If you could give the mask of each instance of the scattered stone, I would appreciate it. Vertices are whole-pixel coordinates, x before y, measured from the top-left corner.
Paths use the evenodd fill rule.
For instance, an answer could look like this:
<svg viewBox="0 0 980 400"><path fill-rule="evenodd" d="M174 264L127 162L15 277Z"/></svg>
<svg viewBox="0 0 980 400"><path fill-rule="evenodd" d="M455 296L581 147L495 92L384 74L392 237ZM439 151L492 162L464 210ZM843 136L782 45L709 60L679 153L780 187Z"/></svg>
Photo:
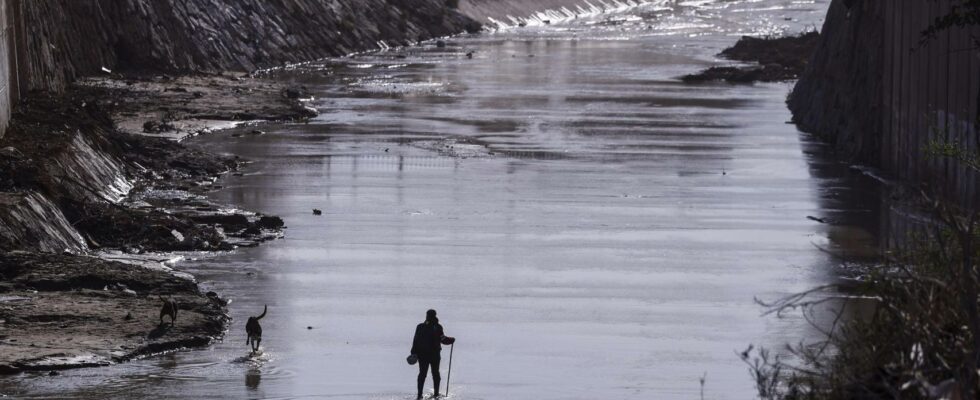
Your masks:
<svg viewBox="0 0 980 400"><path fill-rule="evenodd" d="M322 215L322 211L318 209L313 209L313 215L320 216L318 215Z"/></svg>
<svg viewBox="0 0 980 400"><path fill-rule="evenodd" d="M438 40L436 43L436 47L439 48L445 48L447 44L446 43L446 42L442 40Z"/></svg>
<svg viewBox="0 0 980 400"><path fill-rule="evenodd" d="M158 121L153 120L143 123L143 132L146 133L157 134L166 132L170 132L176 130L176 127L172 123L168 122Z"/></svg>

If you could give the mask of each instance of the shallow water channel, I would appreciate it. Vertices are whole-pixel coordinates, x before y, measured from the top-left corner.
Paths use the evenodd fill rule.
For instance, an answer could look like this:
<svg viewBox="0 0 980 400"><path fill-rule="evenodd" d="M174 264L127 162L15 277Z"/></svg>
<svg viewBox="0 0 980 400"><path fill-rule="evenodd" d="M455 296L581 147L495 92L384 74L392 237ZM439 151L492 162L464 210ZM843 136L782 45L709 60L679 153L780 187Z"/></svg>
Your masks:
<svg viewBox="0 0 980 400"><path fill-rule="evenodd" d="M700 377L706 376L705 399L752 399L752 383L736 352L751 344L775 347L816 334L801 318L764 316L753 298L771 299L838 279L836 261L815 246L852 249L875 246L877 212L873 184L827 157L822 146L790 125L784 99L792 84L681 84L676 77L709 66L718 52L744 34L794 33L821 25L828 1L759 0L755 1L683 1L539 27L516 28L417 47L321 62L271 73L274 78L301 82L313 90L321 116L307 124L264 125L199 137L192 141L211 150L239 155L254 161L242 176L227 176L215 200L284 217L288 226L285 239L223 255L192 255L176 268L192 273L207 287L233 299L230 309L235 319L225 340L207 349L185 351L107 368L69 371L57 377L27 374L5 381L4 392L26 397L413 399L416 368L405 364L414 328L429 307L437 309L448 334L458 338L459 351L454 351L450 395L462 399L698 399ZM262 355L247 357L244 320L260 312L268 304ZM829 225L805 217L829 218ZM265 135L236 134L254 129Z"/></svg>

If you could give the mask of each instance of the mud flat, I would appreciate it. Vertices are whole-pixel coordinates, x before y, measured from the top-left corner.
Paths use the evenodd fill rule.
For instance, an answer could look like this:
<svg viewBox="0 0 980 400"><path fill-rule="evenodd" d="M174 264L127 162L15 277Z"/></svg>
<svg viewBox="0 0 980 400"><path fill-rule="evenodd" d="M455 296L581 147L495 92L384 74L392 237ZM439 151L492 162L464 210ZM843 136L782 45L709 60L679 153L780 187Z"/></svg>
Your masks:
<svg viewBox="0 0 980 400"><path fill-rule="evenodd" d="M232 172L246 162L234 156L218 156L187 147L174 139L245 121L296 121L316 114L301 103L302 90L246 77L218 76L100 78L85 80L62 95L35 95L18 108L11 128L0 144L0 297L0 373L100 366L181 348L206 345L221 337L229 320L225 302L215 293L203 293L192 276L176 272L163 263L171 251L227 251L282 237L284 223L279 217L241 210L205 199L220 175ZM176 324L160 324L161 296L175 299L180 307Z"/></svg>

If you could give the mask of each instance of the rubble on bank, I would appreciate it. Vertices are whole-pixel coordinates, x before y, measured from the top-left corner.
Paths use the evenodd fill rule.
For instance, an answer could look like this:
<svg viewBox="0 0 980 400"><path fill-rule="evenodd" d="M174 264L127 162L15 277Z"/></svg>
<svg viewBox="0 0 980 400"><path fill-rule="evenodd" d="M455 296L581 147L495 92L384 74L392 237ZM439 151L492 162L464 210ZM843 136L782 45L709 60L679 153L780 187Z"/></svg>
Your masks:
<svg viewBox="0 0 980 400"><path fill-rule="evenodd" d="M817 45L819 37L818 32L807 32L796 36L759 38L744 36L733 46L722 51L719 56L731 60L755 64L747 66L722 66L712 67L695 74L686 75L681 78L685 83L697 83L713 81L724 81L732 83L772 82L797 79L804 70L809 59Z"/></svg>
<svg viewBox="0 0 980 400"><path fill-rule="evenodd" d="M111 117L121 131L133 134L142 134L179 140L189 136L231 127L243 122L258 121L298 120L316 116L317 112L302 101L311 97L303 87L286 87L279 83L253 78L247 75L202 75L187 76L156 75L141 77L114 76L82 79L78 84L83 87L99 89L112 104Z"/></svg>

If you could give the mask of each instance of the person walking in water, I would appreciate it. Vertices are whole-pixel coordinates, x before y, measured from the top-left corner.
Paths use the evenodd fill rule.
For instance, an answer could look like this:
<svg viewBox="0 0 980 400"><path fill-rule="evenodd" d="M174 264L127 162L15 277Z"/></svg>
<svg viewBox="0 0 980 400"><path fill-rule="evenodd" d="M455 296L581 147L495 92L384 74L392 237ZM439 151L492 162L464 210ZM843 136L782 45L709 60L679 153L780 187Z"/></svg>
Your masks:
<svg viewBox="0 0 980 400"><path fill-rule="evenodd" d="M440 397L440 384L441 378L439 369L441 358L441 344L452 344L456 339L445 336L443 328L440 324L435 311L431 309L426 312L426 320L416 326L411 353L418 358L419 372L417 381L418 399L422 399L424 385L428 370L431 366L432 377L434 388L434 397Z"/></svg>

